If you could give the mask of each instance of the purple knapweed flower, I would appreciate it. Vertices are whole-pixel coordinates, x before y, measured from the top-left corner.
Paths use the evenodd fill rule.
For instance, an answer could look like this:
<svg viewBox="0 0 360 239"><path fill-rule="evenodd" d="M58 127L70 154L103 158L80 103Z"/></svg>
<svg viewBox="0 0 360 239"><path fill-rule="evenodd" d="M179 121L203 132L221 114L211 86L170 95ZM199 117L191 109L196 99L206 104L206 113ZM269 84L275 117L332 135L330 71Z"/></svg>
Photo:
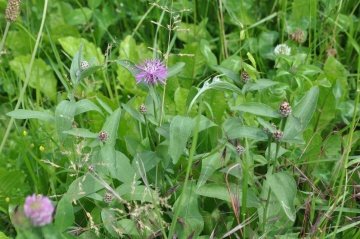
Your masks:
<svg viewBox="0 0 360 239"><path fill-rule="evenodd" d="M166 84L167 70L167 69L161 61L157 59L147 59L140 65L136 65L136 67L141 71L135 76L137 83L143 81L148 84L153 84L157 85L159 80L162 84Z"/></svg>
<svg viewBox="0 0 360 239"><path fill-rule="evenodd" d="M52 215L54 211L54 207L48 197L40 195L36 196L36 194L27 197L25 201L24 210L25 215L28 217L34 226L43 226L52 222Z"/></svg>

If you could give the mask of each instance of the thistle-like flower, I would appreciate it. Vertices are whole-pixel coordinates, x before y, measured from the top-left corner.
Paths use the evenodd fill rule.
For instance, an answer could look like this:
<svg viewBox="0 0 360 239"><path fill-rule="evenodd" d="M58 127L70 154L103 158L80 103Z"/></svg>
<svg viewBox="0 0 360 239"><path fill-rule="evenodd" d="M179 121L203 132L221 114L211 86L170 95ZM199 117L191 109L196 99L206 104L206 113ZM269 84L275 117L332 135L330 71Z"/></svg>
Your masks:
<svg viewBox="0 0 360 239"><path fill-rule="evenodd" d="M277 142L280 141L283 137L283 132L280 130L276 130L273 134L273 136L276 142L277 140Z"/></svg>
<svg viewBox="0 0 360 239"><path fill-rule="evenodd" d="M32 195L27 197L25 201L24 210L25 215L30 219L31 223L35 226L43 226L52 222L52 215L54 211L54 207L48 197L40 195L36 197L36 193Z"/></svg>
<svg viewBox="0 0 360 239"><path fill-rule="evenodd" d="M250 79L250 77L247 71L243 70L241 74L241 80L244 84L248 82Z"/></svg>
<svg viewBox="0 0 360 239"><path fill-rule="evenodd" d="M279 109L279 113L284 117L286 117L290 115L292 111L292 109L289 103L285 101L284 101L280 104Z"/></svg>
<svg viewBox="0 0 360 239"><path fill-rule="evenodd" d="M145 104L141 104L139 108L139 112L142 114L146 114L147 112L147 106L146 108Z"/></svg>
<svg viewBox="0 0 360 239"><path fill-rule="evenodd" d="M163 84L166 84L167 70L167 69L161 61L157 59L147 59L140 65L136 65L136 67L141 71L135 76L137 83L138 83L142 81L148 84L153 84L157 85L159 81Z"/></svg>
<svg viewBox="0 0 360 239"><path fill-rule="evenodd" d="M303 30L299 29L296 30L296 31L290 34L289 33L289 38L294 41L298 43L302 43L305 39L305 32Z"/></svg>
<svg viewBox="0 0 360 239"><path fill-rule="evenodd" d="M106 142L107 141L109 137L108 133L102 130L102 132L101 130L98 134L98 139L103 142Z"/></svg>
<svg viewBox="0 0 360 239"><path fill-rule="evenodd" d="M274 54L277 55L284 54L282 55L287 55L289 56L291 52L291 48L287 45L285 44L280 44L276 46L274 50Z"/></svg>

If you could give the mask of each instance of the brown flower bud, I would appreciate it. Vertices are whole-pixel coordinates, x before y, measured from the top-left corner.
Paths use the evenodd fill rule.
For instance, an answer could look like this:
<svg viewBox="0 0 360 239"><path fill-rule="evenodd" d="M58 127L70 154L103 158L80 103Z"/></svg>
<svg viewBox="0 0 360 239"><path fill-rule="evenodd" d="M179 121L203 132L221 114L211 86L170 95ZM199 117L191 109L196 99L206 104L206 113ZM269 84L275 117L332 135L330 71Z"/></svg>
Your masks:
<svg viewBox="0 0 360 239"><path fill-rule="evenodd" d="M20 11L20 8L19 8L21 0L9 0L8 3L7 7L5 11L5 16L6 20L10 22L14 22L16 19Z"/></svg>

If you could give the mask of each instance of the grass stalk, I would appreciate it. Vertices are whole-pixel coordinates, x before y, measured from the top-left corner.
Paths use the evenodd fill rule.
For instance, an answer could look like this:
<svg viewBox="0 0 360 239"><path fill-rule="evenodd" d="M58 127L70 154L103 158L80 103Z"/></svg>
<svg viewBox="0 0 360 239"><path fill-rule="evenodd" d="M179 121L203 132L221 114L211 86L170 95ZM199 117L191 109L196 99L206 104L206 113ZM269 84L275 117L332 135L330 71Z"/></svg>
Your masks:
<svg viewBox="0 0 360 239"><path fill-rule="evenodd" d="M183 202L185 197L184 195L189 181L189 177L191 170L197 144L198 138L199 127L201 115L202 107L203 102L201 96L199 106L196 122L193 134L193 138L191 147L189 155L188 164L187 166L185 179L179 200L178 206L179 205L181 206ZM173 238L173 236L181 209L182 208L178 207L175 210L171 225L170 227L169 234L168 238Z"/></svg>
<svg viewBox="0 0 360 239"><path fill-rule="evenodd" d="M14 110L18 110L22 102L29 82L32 69L36 54L39 47L40 40L41 40L45 22L47 10L48 0L45 0L41 24L39 30L36 41L31 58L28 69L26 73L26 76L24 84L21 89L17 103ZM14 122L14 118L11 118L8 125L0 146L0 154L1 154L4 147L7 139L10 133L10 131Z"/></svg>
<svg viewBox="0 0 360 239"><path fill-rule="evenodd" d="M11 24L12 23L8 21L5 28L2 40L0 44L0 53L2 52L3 46L4 46L8 31Z"/></svg>

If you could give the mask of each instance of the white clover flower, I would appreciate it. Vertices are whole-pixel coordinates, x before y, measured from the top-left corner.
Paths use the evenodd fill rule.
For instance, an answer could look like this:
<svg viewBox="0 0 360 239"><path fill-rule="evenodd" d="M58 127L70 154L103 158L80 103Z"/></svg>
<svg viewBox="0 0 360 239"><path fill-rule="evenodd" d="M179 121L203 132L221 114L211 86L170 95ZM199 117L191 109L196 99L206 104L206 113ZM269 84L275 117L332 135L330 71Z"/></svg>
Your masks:
<svg viewBox="0 0 360 239"><path fill-rule="evenodd" d="M277 55L281 54L286 55L288 55L289 57L291 50L291 49L288 45L284 44L278 44L275 48L274 50L274 54Z"/></svg>

